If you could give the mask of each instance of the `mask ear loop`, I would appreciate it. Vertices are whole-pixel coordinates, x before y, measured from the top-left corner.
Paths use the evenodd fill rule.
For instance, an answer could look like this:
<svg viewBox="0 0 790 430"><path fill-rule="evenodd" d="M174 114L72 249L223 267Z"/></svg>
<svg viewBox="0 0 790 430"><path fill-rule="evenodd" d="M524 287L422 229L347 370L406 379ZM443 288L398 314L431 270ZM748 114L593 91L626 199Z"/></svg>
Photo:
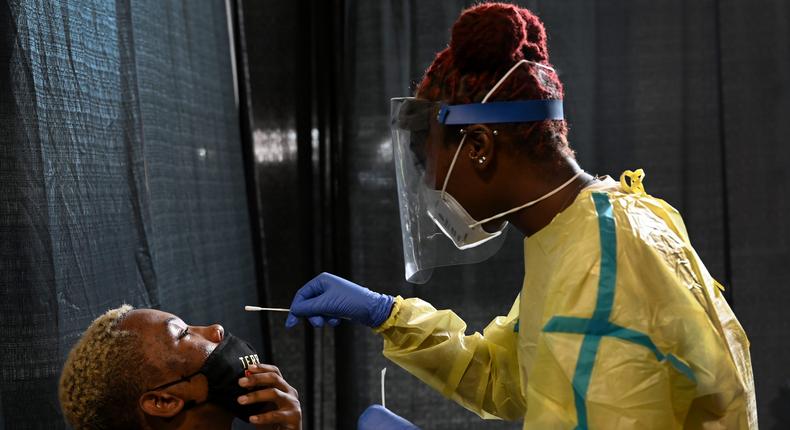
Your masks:
<svg viewBox="0 0 790 430"><path fill-rule="evenodd" d="M452 172L456 162L459 154L467 136L468 135L464 134L455 153L445 178L441 192L441 197L443 198L445 197L446 189L451 173Z"/></svg>
<svg viewBox="0 0 790 430"><path fill-rule="evenodd" d="M474 228L478 226L514 213L536 204L556 194L566 187L579 177L585 171L581 170L576 173L576 174L561 185L550 192L537 199L520 206L477 222L469 226L469 228Z"/></svg>
<svg viewBox="0 0 790 430"><path fill-rule="evenodd" d="M548 66L539 63L524 59L522 59L509 69L506 73L485 96L481 103L486 103L488 100L517 68L524 64L532 64L553 71L555 70ZM441 192L441 197L444 198L448 182L467 135L464 134L452 160L444 181Z"/></svg>
<svg viewBox="0 0 790 430"><path fill-rule="evenodd" d="M201 373L200 370L191 374L184 376L177 380L172 381L158 386L145 391L158 391L180 383L189 381L195 376Z"/></svg>
<svg viewBox="0 0 790 430"><path fill-rule="evenodd" d="M200 370L189 375L183 376L180 379L163 384L146 391L156 391L161 390L180 383L185 382L191 381L192 378L201 373L203 373ZM206 400L199 402L193 399L191 399L184 402L181 412L184 412L206 403L209 400ZM175 416L168 419L169 421L175 418Z"/></svg>

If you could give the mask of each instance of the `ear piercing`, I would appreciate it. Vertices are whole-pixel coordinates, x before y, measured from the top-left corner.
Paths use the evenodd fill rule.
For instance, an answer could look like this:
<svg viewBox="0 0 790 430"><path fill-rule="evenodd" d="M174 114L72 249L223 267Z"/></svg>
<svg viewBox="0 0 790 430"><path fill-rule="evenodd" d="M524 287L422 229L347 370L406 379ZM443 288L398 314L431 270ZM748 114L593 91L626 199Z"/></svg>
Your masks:
<svg viewBox="0 0 790 430"><path fill-rule="evenodd" d="M497 136L498 135L498 131L497 130L493 130L493 132L492 132L494 136Z"/></svg>
<svg viewBox="0 0 790 430"><path fill-rule="evenodd" d="M478 160L478 163L482 165L485 162L486 158L485 156L481 156Z"/></svg>

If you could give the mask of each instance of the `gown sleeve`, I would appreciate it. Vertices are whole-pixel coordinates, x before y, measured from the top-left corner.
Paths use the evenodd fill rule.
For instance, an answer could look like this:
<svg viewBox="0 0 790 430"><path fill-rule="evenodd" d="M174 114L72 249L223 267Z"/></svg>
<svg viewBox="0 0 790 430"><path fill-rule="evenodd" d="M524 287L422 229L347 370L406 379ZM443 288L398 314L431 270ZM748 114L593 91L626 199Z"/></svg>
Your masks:
<svg viewBox="0 0 790 430"><path fill-rule="evenodd" d="M436 310L431 304L416 298L405 299L398 297L388 320L375 330L384 337L383 355L444 395L485 419L523 420L526 409L526 401L522 391L517 352L519 299L516 300L508 315L495 318L485 329L483 333L466 334L466 323L451 310Z"/></svg>

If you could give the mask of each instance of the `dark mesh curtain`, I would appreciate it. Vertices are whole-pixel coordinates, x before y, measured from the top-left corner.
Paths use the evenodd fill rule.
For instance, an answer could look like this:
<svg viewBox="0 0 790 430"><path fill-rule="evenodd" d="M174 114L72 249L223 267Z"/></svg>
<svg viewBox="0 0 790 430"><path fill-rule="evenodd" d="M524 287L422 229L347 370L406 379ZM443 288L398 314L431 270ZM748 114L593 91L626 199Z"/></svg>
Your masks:
<svg viewBox="0 0 790 430"><path fill-rule="evenodd" d="M762 428L786 428L790 423L790 373L781 365L790 358L787 337L790 323L782 314L790 302L784 293L790 238L784 219L788 204L780 192L790 186L785 168L790 152L784 144L790 111L787 82L790 9L782 0L747 3L724 0L647 2L528 1L520 3L536 11L548 27L551 57L566 86L566 110L571 128L571 141L581 163L589 172L618 176L624 169L646 168L648 191L669 201L683 213L693 242L712 274L727 285L729 299L750 337ZM270 270L292 281L274 285L271 292L275 305L287 303L299 283L321 270L333 270L371 288L388 293L423 297L439 308L452 308L467 321L470 330L480 330L495 316L506 312L521 287L523 270L521 238L512 230L503 251L485 264L437 270L430 284L416 288L404 282L388 119L389 97L408 95L435 54L447 44L451 24L469 1L425 1L331 1L342 16L305 1L281 5L245 1L247 47L253 119L269 128L293 130L296 135L259 133L255 148L262 156L255 168L260 199L299 202L300 214L285 220L277 213L262 218ZM320 405L325 413L334 401L335 421L321 420L321 411L309 410L315 428L352 428L363 408L379 401L379 370L388 366L388 406L426 429L521 428L516 423L484 422L437 394L381 357L381 340L360 326L336 329L332 346L325 330L282 333L275 330L274 349L303 356L289 360L295 373L314 374L305 380L307 391L329 393ZM336 129L322 127L328 112L337 112ZM330 374L336 378L335 397L326 389ZM324 240L326 224L335 229L331 241ZM310 245L294 251L295 242ZM276 185L265 179L274 172ZM325 97L332 87L337 96Z"/></svg>
<svg viewBox="0 0 790 430"><path fill-rule="evenodd" d="M260 347L259 318L239 311L242 305L257 301L253 252L244 177L225 2L85 1L0 1L0 428L64 428L57 401L57 380L66 354L90 321L104 311L124 303L167 310L197 324L217 322Z"/></svg>

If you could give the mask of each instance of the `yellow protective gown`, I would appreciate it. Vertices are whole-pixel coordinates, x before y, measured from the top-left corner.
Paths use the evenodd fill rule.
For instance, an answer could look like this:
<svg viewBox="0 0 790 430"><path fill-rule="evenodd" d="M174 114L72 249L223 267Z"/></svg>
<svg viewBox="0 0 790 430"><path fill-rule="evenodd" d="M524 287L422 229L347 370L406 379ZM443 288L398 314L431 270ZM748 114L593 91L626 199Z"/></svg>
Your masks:
<svg viewBox="0 0 790 430"><path fill-rule="evenodd" d="M384 339L384 355L437 390L482 417L524 421L524 429L758 429L748 338L721 294L722 288L709 274L692 247L680 214L668 204L643 192L642 171L624 173L619 184L609 178L582 191L571 205L555 217L549 225L525 240L525 275L523 288L507 316L496 317L481 334L466 335L466 324L451 310L437 310L420 299L397 298L390 318L376 330Z"/></svg>

